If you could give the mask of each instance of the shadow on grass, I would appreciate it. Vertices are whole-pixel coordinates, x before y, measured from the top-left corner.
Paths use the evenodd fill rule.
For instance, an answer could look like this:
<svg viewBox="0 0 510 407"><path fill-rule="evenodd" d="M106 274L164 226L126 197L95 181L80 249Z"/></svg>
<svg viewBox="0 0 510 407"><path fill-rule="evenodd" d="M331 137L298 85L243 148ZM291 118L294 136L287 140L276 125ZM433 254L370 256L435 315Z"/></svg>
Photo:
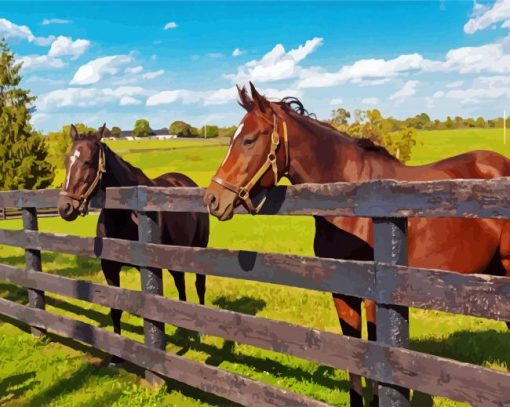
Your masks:
<svg viewBox="0 0 510 407"><path fill-rule="evenodd" d="M100 262L98 259L51 252L42 251L42 270L68 277L79 277L95 275L99 271L101 270ZM0 257L0 263L20 268L24 268L25 260L24 254L9 256L4 256ZM52 268L48 269L47 263L58 263L59 265L58 269Z"/></svg>
<svg viewBox="0 0 510 407"><path fill-rule="evenodd" d="M35 371L30 372L12 375L0 381L0 406L3 406L17 398L21 396L27 391L33 388L38 382L35 378Z"/></svg>
<svg viewBox="0 0 510 407"><path fill-rule="evenodd" d="M237 299L233 300L225 296L221 296L216 298L212 303L220 308L238 312L250 315L256 315L257 313L265 308L266 304L264 300L247 296L243 296Z"/></svg>
<svg viewBox="0 0 510 407"><path fill-rule="evenodd" d="M410 339L410 345L411 349L422 352L453 359L463 362L481 365L489 363L496 363L500 365L506 365L507 369L510 369L510 331L503 332L491 329L484 331L466 331L466 330L455 332L446 338Z"/></svg>

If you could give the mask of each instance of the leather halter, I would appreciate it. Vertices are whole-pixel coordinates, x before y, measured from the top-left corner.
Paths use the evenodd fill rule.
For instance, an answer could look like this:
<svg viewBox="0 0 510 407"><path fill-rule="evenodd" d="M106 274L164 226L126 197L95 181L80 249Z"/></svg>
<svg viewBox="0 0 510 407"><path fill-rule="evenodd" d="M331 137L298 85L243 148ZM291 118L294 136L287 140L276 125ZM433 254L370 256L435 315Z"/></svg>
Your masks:
<svg viewBox="0 0 510 407"><path fill-rule="evenodd" d="M94 193L98 185L100 184L103 174L106 173L106 159L103 145L99 141L99 152L98 167L96 175L93 181L86 191L80 194L77 194L66 191L60 191L59 195L71 198L73 201L73 206L79 211L82 216L86 215L88 211L88 203L89 199Z"/></svg>
<svg viewBox="0 0 510 407"><path fill-rule="evenodd" d="M273 114L273 130L271 136L271 143L269 152L265 161L260 168L250 180L243 186L237 186L228 182L217 176L213 177L212 181L235 193L237 197L243 201L249 211L253 215L259 213L267 198L266 194L256 208L250 198L250 192L256 184L266 173L271 168L274 175L274 185L276 185L278 181L277 150L280 143L280 136L278 132L277 114ZM283 175L288 174L289 160L288 135L286 122L282 120L283 134L283 138L285 146L285 165Z"/></svg>

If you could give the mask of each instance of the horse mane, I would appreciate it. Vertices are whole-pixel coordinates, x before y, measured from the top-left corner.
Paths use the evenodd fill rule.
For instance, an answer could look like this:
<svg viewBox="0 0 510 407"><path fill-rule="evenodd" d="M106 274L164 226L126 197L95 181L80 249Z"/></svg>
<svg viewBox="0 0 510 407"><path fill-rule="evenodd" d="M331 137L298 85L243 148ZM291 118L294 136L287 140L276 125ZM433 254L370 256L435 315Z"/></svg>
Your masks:
<svg viewBox="0 0 510 407"><path fill-rule="evenodd" d="M280 101L274 102L288 112L291 112L311 123L327 127L340 135L347 137L355 142L357 146L368 152L378 153L384 157L399 161L398 159L391 154L385 147L375 144L372 140L364 137L360 138L355 138L345 133L340 131L328 122L318 120L314 113L309 113L300 100L295 97L283 97Z"/></svg>
<svg viewBox="0 0 510 407"><path fill-rule="evenodd" d="M140 168L136 167L127 161L125 160L119 155L112 150L107 144L102 142L98 140L98 143L100 143L105 152L110 154L114 156L116 160L120 162L123 166L127 167L128 170L137 176L142 177L143 177L150 180L150 179Z"/></svg>

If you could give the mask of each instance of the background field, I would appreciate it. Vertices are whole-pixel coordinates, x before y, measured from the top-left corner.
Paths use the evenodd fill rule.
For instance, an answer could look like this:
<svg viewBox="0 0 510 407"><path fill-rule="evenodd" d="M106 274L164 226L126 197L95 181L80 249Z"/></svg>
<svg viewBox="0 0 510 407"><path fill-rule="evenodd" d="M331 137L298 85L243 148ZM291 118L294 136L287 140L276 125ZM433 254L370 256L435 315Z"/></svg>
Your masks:
<svg viewBox="0 0 510 407"><path fill-rule="evenodd" d="M224 401L174 382L168 382L167 387L157 391L148 390L132 366L126 371L107 368L102 361L103 355L80 344L50 336L44 339L36 339L26 333L26 328L6 319L0 319L0 406L41 405L69 406L122 405L136 406L149 405L226 405ZM294 358L207 336L200 341L167 325L167 350L181 355L305 394L335 405L348 405L347 373ZM418 350L508 371L510 367L510 335L504 323L474 318L412 309L410 319L411 348ZM299 324L339 333L338 322L328 294L267 284L208 277L206 301L210 305ZM217 247L312 255L313 221L308 217L261 217L239 216L229 222L221 223L211 218L211 247ZM225 140L172 140L171 141L109 142L112 148L133 164L140 167L153 177L168 171L179 171L188 174L201 186L206 186L227 150ZM510 147L502 144L502 129L420 132L410 165L418 165L474 149L491 149L510 156ZM44 271L104 283L98 261L53 253L44 253L43 264ZM75 300L68 300L56 295L48 295L48 310L111 329L107 308ZM71 223L64 222L57 218L40 219L40 230L92 236L95 230L96 217L91 215ZM143 341L141 319L124 313L122 326L125 335ZM23 267L24 257L22 250L0 246L0 262ZM26 303L26 291L0 282L0 296ZM121 277L121 286L137 289L141 286L138 271L126 268ZM462 405L442 399L414 394L413 405ZM176 298L177 294L171 277L164 273L165 296ZM188 274L187 281L189 301L197 302L192 274ZM2 221L1 228L21 228L21 221Z"/></svg>

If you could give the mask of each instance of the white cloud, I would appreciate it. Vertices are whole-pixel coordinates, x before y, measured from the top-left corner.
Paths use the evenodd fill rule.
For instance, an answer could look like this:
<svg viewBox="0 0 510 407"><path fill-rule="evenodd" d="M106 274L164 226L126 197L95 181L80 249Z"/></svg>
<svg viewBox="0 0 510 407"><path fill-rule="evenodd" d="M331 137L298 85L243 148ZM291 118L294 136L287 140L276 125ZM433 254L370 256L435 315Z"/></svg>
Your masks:
<svg viewBox="0 0 510 407"><path fill-rule="evenodd" d="M338 85L347 82L361 82L366 79L376 80L376 84L381 84L385 82L384 79L394 77L400 74L419 69L422 67L424 59L420 54L416 54L401 55L393 59L388 60L380 59L365 59L359 60L352 64L344 66L335 72L325 72L317 68L303 70L298 85L299 87L305 88L328 87Z"/></svg>
<svg viewBox="0 0 510 407"><path fill-rule="evenodd" d="M4 18L0 18L0 37L9 38L15 38L22 39L37 45L46 46L50 44L54 41L55 37L54 36L44 37L36 37L32 32L28 26L22 25L18 25Z"/></svg>
<svg viewBox="0 0 510 407"><path fill-rule="evenodd" d="M235 86L231 88L220 89L213 91L194 91L183 89L164 91L160 92L149 97L145 103L149 106L153 106L165 104L172 104L178 102L185 104L191 104L200 103L204 105L219 105L228 103L236 99L237 93Z"/></svg>
<svg viewBox="0 0 510 407"><path fill-rule="evenodd" d="M41 102L38 106L39 110L44 111L49 111L66 107L84 107L97 106L112 103L117 103L124 105L139 103L133 96L145 96L151 92L139 87L122 86L117 88L83 88L73 87L51 91L41 97Z"/></svg>
<svg viewBox="0 0 510 407"><path fill-rule="evenodd" d="M59 58L54 58L47 55L30 55L26 56L20 57L19 56L18 61L23 63L23 70L38 70L57 69L65 67L67 64Z"/></svg>
<svg viewBox="0 0 510 407"><path fill-rule="evenodd" d="M366 97L361 100L361 103L367 105L375 105L379 103L379 99L376 97Z"/></svg>
<svg viewBox="0 0 510 407"><path fill-rule="evenodd" d="M211 58L217 59L218 58L222 58L224 55L222 53L218 52L214 52L212 53L208 53L207 56Z"/></svg>
<svg viewBox="0 0 510 407"><path fill-rule="evenodd" d="M393 101L393 99L396 103L400 103L404 100L412 96L416 93L416 88L419 83L419 81L414 80L410 80L405 83L401 89L400 89L389 97L389 99Z"/></svg>
<svg viewBox="0 0 510 407"><path fill-rule="evenodd" d="M143 71L143 67L140 65L133 67L129 67L125 69L125 73L132 74L134 74L139 73Z"/></svg>
<svg viewBox="0 0 510 407"><path fill-rule="evenodd" d="M235 48L232 53L232 56L236 57L241 55L245 54L245 51L243 51L239 48Z"/></svg>
<svg viewBox="0 0 510 407"><path fill-rule="evenodd" d="M460 80L461 81L456 81L446 84L446 87L449 88L456 88L461 87L464 83L464 81Z"/></svg>
<svg viewBox="0 0 510 407"><path fill-rule="evenodd" d="M74 41L70 37L60 36L51 44L51 47L48 53L49 57L56 57L70 55L72 60L76 59L80 56L88 49L90 45L90 41L82 39L78 39Z"/></svg>
<svg viewBox="0 0 510 407"><path fill-rule="evenodd" d="M164 74L165 71L162 69L155 71L149 71L142 75L142 79L149 80L156 78Z"/></svg>
<svg viewBox="0 0 510 407"><path fill-rule="evenodd" d="M334 98L329 102L330 106L334 106L343 104L343 102L344 102L342 98Z"/></svg>
<svg viewBox="0 0 510 407"><path fill-rule="evenodd" d="M472 34L476 32L493 26L500 23L503 28L510 28L510 0L496 0L492 7L482 6L475 2L474 7L474 15L464 26L464 31L469 34Z"/></svg>
<svg viewBox="0 0 510 407"><path fill-rule="evenodd" d="M174 22L169 22L164 26L163 30L175 29L179 26Z"/></svg>
<svg viewBox="0 0 510 407"><path fill-rule="evenodd" d="M276 81L296 77L301 70L298 64L309 55L323 43L323 38L316 37L308 41L296 48L287 52L282 44L277 44L271 51L266 54L259 60L254 60L250 61L238 68L238 72L235 74L223 75L234 82L245 82L249 81L264 82Z"/></svg>
<svg viewBox="0 0 510 407"><path fill-rule="evenodd" d="M127 105L136 105L141 104L141 101L130 96L123 96L120 100L120 105L124 106Z"/></svg>
<svg viewBox="0 0 510 407"><path fill-rule="evenodd" d="M73 22L71 20L55 18L49 18L51 19L45 18L41 23L42 25L59 24L69 24Z"/></svg>
<svg viewBox="0 0 510 407"><path fill-rule="evenodd" d="M112 56L102 57L90 61L79 68L74 75L74 76L70 83L72 85L85 85L97 83L107 75L115 75L123 65L130 63L132 60L132 55L114 55Z"/></svg>
<svg viewBox="0 0 510 407"><path fill-rule="evenodd" d="M437 91L433 94L433 98L441 98L446 94L442 91Z"/></svg>

